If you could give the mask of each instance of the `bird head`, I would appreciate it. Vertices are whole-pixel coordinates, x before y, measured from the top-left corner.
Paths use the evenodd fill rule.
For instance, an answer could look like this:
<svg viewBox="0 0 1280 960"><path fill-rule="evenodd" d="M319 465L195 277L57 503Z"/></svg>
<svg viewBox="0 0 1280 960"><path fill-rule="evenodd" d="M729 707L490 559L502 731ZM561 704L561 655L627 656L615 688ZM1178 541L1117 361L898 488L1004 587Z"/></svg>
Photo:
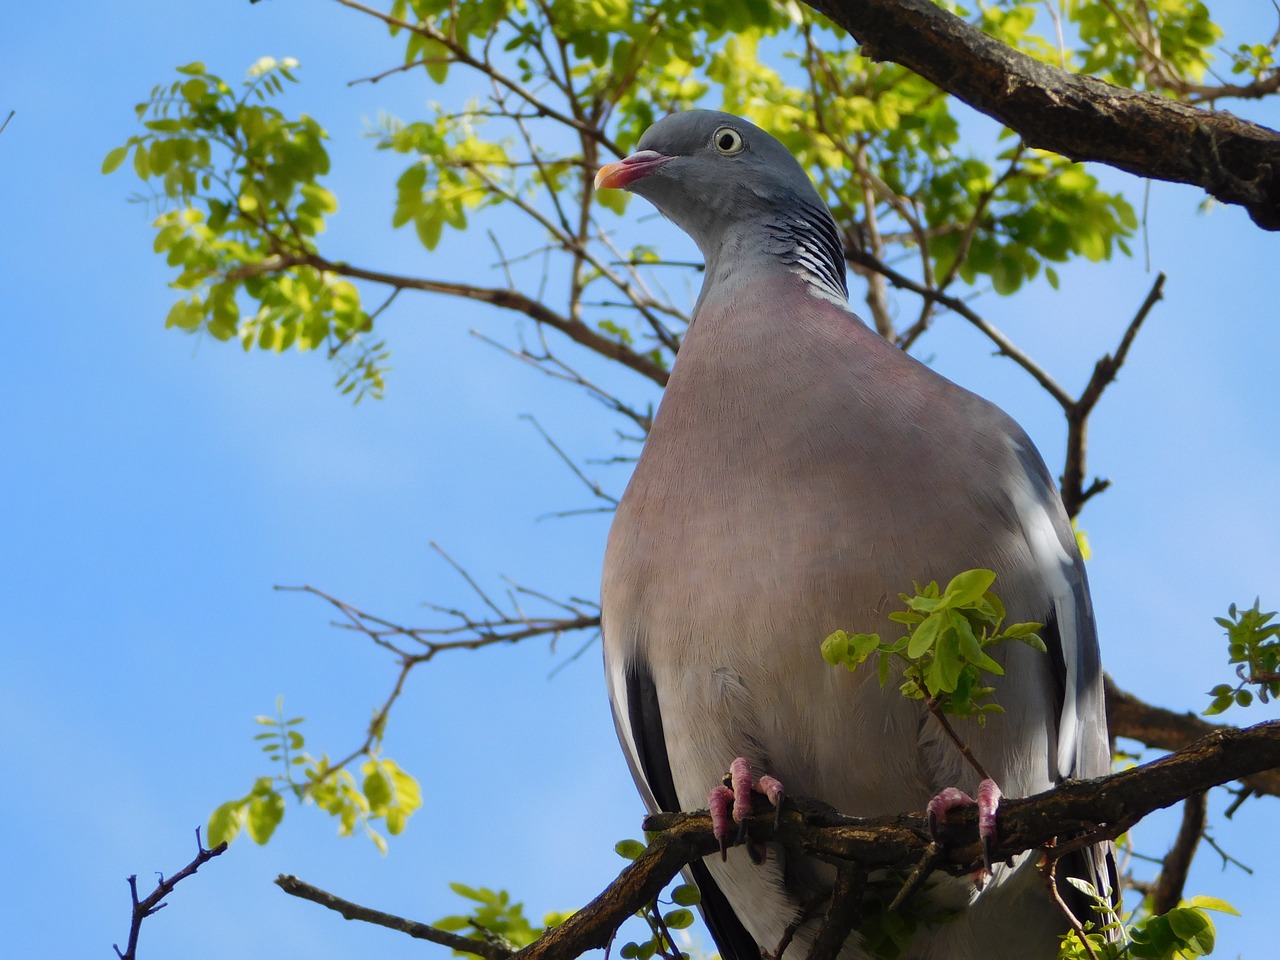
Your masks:
<svg viewBox="0 0 1280 960"><path fill-rule="evenodd" d="M599 189L624 189L646 198L694 239L705 253L709 252L705 241L715 238L734 222L770 220L794 207L823 206L803 167L779 141L753 123L727 113L699 109L672 114L655 123L641 136L634 154L599 169L594 182Z"/></svg>
<svg viewBox="0 0 1280 960"><path fill-rule="evenodd" d="M781 142L751 122L727 113L698 109L668 115L645 131L632 155L599 168L594 182L599 189L623 189L646 198L694 240L710 264L756 252L793 266L832 297L840 300L846 295L842 247L836 224L802 166Z"/></svg>

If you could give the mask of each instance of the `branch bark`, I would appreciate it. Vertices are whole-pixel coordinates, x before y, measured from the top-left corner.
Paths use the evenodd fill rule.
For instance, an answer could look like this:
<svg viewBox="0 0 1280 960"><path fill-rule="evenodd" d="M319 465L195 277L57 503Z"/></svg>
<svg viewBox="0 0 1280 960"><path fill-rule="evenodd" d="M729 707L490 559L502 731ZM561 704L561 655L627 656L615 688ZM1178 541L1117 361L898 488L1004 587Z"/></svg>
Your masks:
<svg viewBox="0 0 1280 960"><path fill-rule="evenodd" d="M1280 133L1221 111L1207 110L1163 96L1117 87L1093 77L1070 73L1017 52L928 0L805 0L851 34L871 59L897 62L1017 132L1029 144L1078 161L1098 161L1143 177L1199 186L1222 202L1242 206L1261 229L1280 230Z"/></svg>

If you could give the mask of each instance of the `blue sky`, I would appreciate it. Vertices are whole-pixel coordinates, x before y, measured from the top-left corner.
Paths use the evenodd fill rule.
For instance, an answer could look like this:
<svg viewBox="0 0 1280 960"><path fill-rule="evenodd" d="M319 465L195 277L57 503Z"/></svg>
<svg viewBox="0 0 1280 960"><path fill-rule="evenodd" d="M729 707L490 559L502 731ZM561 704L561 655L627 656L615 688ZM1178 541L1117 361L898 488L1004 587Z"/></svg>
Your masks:
<svg viewBox="0 0 1280 960"><path fill-rule="evenodd" d="M100 176L102 155L134 132L132 106L179 64L197 59L233 78L263 54L298 57L303 80L282 105L317 116L332 135L333 187L343 204L328 237L338 255L432 277L462 277L493 258L482 237L459 238L431 254L389 228L396 163L358 135L382 107L408 117L440 93L404 80L348 87L346 81L385 69L397 56L377 24L330 3L12 4L0 27L0 116L17 113L0 138L0 318L10 349L10 400L0 408L0 585L0 761L7 786L0 826L0 928L14 957L105 956L127 934L127 875L174 871L194 853L193 828L267 769L250 738L280 693L318 751L347 753L393 678L392 664L357 638L332 629L322 603L271 586L309 583L390 618L423 623L422 601L473 604L462 582L428 547L434 539L494 590L503 575L555 595L595 595L607 517L538 518L592 502L520 414L533 414L575 458L616 454L615 421L571 390L518 366L468 333L518 337L518 321L456 301L404 296L383 319L395 364L386 400L353 406L332 389L332 370L317 356L261 356L162 329L172 294L129 175ZM387 751L422 780L426 805L384 858L364 839L338 840L327 817L294 807L265 849L243 840L182 887L143 931L142 957L421 955L424 947L284 896L269 881L287 871L359 901L428 921L459 909L447 881L507 887L535 914L583 905L620 867L611 844L639 832L640 809L613 734L595 647L565 666L575 640L556 652L536 644L441 658L414 674L387 738ZM1280 409L1275 283L1280 237L1258 231L1233 207L1200 213L1195 189L1152 183L1145 227L1152 269L1168 273L1167 291L1091 425L1090 468L1115 482L1083 515L1095 552L1089 567L1107 666L1125 688L1177 709L1201 709L1209 685L1230 679L1212 619L1232 601L1280 604L1277 413ZM1063 290L980 300L982 311L1075 390L1116 339L1154 278L1139 259L1062 270ZM1220 923L1220 957L1261 957L1280 881L1272 801L1249 803L1214 839L1257 871L1250 880L1202 849L1188 891L1223 895L1246 914ZM1060 470L1064 427L1052 401L957 320L945 320L920 349L941 371L1010 409ZM1159 855L1174 812L1138 829L1139 849ZM1260 3L1252 21L1240 20L1241 38L1270 36L1275 13ZM629 240L671 239L662 223L631 218ZM1278 106L1238 104L1237 113L1280 127ZM655 398L644 382L623 373L618 388L637 402ZM1142 203L1142 183L1106 172L1106 182ZM624 471L596 470L616 493ZM1269 707L1233 721L1275 716Z"/></svg>

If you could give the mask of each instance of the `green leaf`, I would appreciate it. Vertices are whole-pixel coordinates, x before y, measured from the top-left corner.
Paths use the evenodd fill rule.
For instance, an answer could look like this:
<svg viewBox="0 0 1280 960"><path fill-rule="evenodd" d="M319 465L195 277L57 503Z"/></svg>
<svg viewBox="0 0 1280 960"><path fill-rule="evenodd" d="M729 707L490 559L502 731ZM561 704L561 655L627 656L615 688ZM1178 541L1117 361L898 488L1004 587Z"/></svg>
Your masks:
<svg viewBox="0 0 1280 960"><path fill-rule="evenodd" d="M985 569L971 569L958 574L948 584L942 598L952 607L972 606L983 597L995 581L996 573Z"/></svg>
<svg viewBox="0 0 1280 960"><path fill-rule="evenodd" d="M933 648L943 624L943 617L939 615L931 615L923 621L912 635L907 647L907 658L914 660L918 659Z"/></svg>
<svg viewBox="0 0 1280 960"><path fill-rule="evenodd" d="M1241 916L1240 912L1229 903L1219 898L1203 895L1196 895L1185 901L1185 905L1204 910L1211 910L1237 916Z"/></svg>
<svg viewBox="0 0 1280 960"><path fill-rule="evenodd" d="M687 909L676 909L665 914L663 918L667 926L672 929L683 929L693 925L694 920L694 916L693 912Z"/></svg>
<svg viewBox="0 0 1280 960"><path fill-rule="evenodd" d="M630 861L633 861L643 854L645 847L644 843L634 840L624 840L617 843L614 848L616 853L621 857Z"/></svg>
<svg viewBox="0 0 1280 960"><path fill-rule="evenodd" d="M145 180L149 179L151 172L149 164L149 150L147 146L141 142L137 142L134 147L133 160L135 172L139 178Z"/></svg>
<svg viewBox="0 0 1280 960"><path fill-rule="evenodd" d="M250 838L260 845L266 844L283 818L285 811L285 804L282 796L274 791L254 796L250 801L246 813L245 825Z"/></svg>
<svg viewBox="0 0 1280 960"><path fill-rule="evenodd" d="M596 198L601 206L620 216L625 214L630 195L624 190L607 189L596 192Z"/></svg>
<svg viewBox="0 0 1280 960"><path fill-rule="evenodd" d="M849 637L845 631L839 630L829 635L823 642L821 646L821 653L826 662L833 665L840 665L845 663L849 645Z"/></svg>
<svg viewBox="0 0 1280 960"><path fill-rule="evenodd" d="M1205 914L1195 909L1179 907L1168 912L1165 916L1174 934L1184 943L1201 955L1206 955L1212 952L1216 936L1215 926Z"/></svg>
<svg viewBox="0 0 1280 960"><path fill-rule="evenodd" d="M101 171L104 174L108 174L118 169L128 155L129 145L114 148L108 152L103 161Z"/></svg>
<svg viewBox="0 0 1280 960"><path fill-rule="evenodd" d="M691 884L682 884L671 890L671 896L674 903L681 906L695 906L701 902L700 892L698 891L697 887Z"/></svg>
<svg viewBox="0 0 1280 960"><path fill-rule="evenodd" d="M210 817L206 829L207 842L211 848L223 842L231 843L240 831L244 818L244 811L247 800L241 799L226 802L217 807Z"/></svg>
<svg viewBox="0 0 1280 960"><path fill-rule="evenodd" d="M380 769L375 769L365 777L363 785L363 792L371 807L375 811L383 810L392 800L392 791L390 782Z"/></svg>

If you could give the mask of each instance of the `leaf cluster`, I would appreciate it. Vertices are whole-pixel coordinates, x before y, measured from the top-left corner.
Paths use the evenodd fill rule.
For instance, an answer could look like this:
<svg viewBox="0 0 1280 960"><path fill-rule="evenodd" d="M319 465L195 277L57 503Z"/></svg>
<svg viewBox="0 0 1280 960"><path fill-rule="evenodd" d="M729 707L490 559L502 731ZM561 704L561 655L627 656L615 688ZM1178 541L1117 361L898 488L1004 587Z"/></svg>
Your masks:
<svg viewBox="0 0 1280 960"><path fill-rule="evenodd" d="M1097 913L1107 920L1100 929L1087 929L1082 940L1080 933L1073 931L1064 936L1058 960L1186 960L1211 954L1216 940L1216 928L1209 911L1240 915L1231 905L1217 898L1196 895L1163 914L1122 917L1108 897L1103 897L1086 881L1071 877L1070 882L1093 899Z"/></svg>
<svg viewBox="0 0 1280 960"><path fill-rule="evenodd" d="M371 748L359 768L359 782L344 764L333 765L327 756L316 757L305 751L305 738L300 728L304 717L284 718L281 701L277 702L276 716L258 716L254 721L265 729L253 738L264 743L261 748L268 759L282 768L278 775L258 777L247 795L221 803L210 816L207 832L211 845L232 841L243 829L258 845L267 843L283 819L288 795L300 802L311 803L337 819L339 836L349 836L360 826L372 842L385 854L388 841L372 824L381 820L390 835L401 834L410 816L422 805L421 789L418 781L395 762Z"/></svg>
<svg viewBox="0 0 1280 960"><path fill-rule="evenodd" d="M181 79L153 88L150 99L135 108L144 130L107 154L102 171L113 172L132 154L134 173L153 190L147 200L160 208L153 247L177 272L170 286L185 293L170 309L165 325L190 332L202 331L221 341L238 339L245 350L256 348L279 353L289 349L343 351L338 387L347 393L380 395L387 356L385 345L367 337L373 321L363 308L358 288L348 280L307 262L329 216L337 211L337 199L319 180L330 171L324 129L306 114L291 120L268 101L284 91L284 82L296 82L296 61L266 57L253 65L239 91L197 62L177 68Z"/></svg>
<svg viewBox="0 0 1280 960"><path fill-rule="evenodd" d="M906 608L889 614L889 619L906 626L908 633L891 641L883 641L879 634L835 631L822 642L822 655L827 662L853 671L875 655L880 686L887 685L896 664L900 669L900 692L909 699L929 699L945 713L984 721L987 714L1003 710L992 698L996 688L983 684L982 673L1004 675L1004 667L989 655L988 649L1008 640L1018 640L1044 653L1046 648L1037 632L1043 624L1026 622L1004 626L1005 607L990 589L997 576L990 570L974 569L957 574L942 591L935 580L923 588L915 584L916 595L899 594Z"/></svg>
<svg viewBox="0 0 1280 960"><path fill-rule="evenodd" d="M1229 607L1228 616L1215 618L1215 622L1225 629L1228 643L1229 662L1237 665L1238 684L1217 684L1209 693L1213 699L1209 708L1204 711L1207 716L1221 713L1234 704L1244 707L1252 705L1254 694L1248 687L1257 686L1257 696L1263 703L1280 696L1280 623L1272 623L1278 612L1261 612L1259 598L1254 604L1250 609L1239 609L1234 603Z"/></svg>

